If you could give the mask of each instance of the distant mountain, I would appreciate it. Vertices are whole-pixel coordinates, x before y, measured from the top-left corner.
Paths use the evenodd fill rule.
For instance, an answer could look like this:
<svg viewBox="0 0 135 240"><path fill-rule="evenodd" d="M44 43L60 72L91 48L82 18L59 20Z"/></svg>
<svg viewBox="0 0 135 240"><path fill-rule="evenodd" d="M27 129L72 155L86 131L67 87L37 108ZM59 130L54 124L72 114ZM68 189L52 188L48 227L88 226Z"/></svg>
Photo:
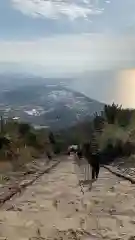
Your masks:
<svg viewBox="0 0 135 240"><path fill-rule="evenodd" d="M56 129L64 128L69 127L88 118L92 117L95 112L100 112L103 108L104 104L89 98L82 94L78 92L69 89L62 85L54 84L33 84L31 85L20 86L10 90L6 89L0 92L0 109L2 113L3 113L5 117L14 117L31 123L35 125L40 125L49 126Z"/></svg>
<svg viewBox="0 0 135 240"><path fill-rule="evenodd" d="M66 78L58 77L60 78L52 77L43 77L39 75L30 74L24 73L18 73L8 72L6 73L0 73L0 92L3 91L7 90L11 90L15 89L19 87L23 87L35 85L37 86L48 84L63 85L64 83L64 86L70 83L73 79L71 78Z"/></svg>

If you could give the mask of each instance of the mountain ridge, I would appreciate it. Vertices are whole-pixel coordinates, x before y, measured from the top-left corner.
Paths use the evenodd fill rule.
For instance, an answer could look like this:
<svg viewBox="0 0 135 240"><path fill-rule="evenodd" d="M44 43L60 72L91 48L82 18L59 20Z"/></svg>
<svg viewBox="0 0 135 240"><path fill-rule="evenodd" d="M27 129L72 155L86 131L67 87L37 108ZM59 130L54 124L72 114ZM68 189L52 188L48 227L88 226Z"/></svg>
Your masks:
<svg viewBox="0 0 135 240"><path fill-rule="evenodd" d="M0 92L0 101L1 105L0 109L3 113L5 117L14 117L27 122L37 125L46 125L52 128L66 128L74 125L79 122L85 120L83 119L91 118L95 112L100 112L103 108L104 104L92 99L77 91L71 89L61 84L56 83L56 84L50 82L50 84L40 84L19 86L15 88Z"/></svg>

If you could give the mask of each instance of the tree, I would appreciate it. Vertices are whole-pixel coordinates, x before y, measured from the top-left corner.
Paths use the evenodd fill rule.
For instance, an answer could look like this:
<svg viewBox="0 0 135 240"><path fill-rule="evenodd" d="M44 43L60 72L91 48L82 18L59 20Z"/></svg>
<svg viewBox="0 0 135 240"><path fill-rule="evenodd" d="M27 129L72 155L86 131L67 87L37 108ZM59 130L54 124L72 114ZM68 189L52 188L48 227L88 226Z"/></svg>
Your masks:
<svg viewBox="0 0 135 240"><path fill-rule="evenodd" d="M93 121L93 124L94 130L101 131L103 127L104 123L104 118L96 113L95 113Z"/></svg>
<svg viewBox="0 0 135 240"><path fill-rule="evenodd" d="M20 123L18 126L18 130L19 134L23 136L27 134L30 130L31 128L29 124L25 123Z"/></svg>
<svg viewBox="0 0 135 240"><path fill-rule="evenodd" d="M37 145L37 139L36 134L32 132L28 132L26 136L26 144L28 144L28 145L33 147L37 147L38 143Z"/></svg>
<svg viewBox="0 0 135 240"><path fill-rule="evenodd" d="M55 144L55 138L53 133L51 131L49 134L49 140L51 144Z"/></svg>
<svg viewBox="0 0 135 240"><path fill-rule="evenodd" d="M113 103L110 107L110 105L105 105L104 108L104 116L106 120L109 124L114 124L118 116L118 114L121 110L122 106L119 106Z"/></svg>
<svg viewBox="0 0 135 240"><path fill-rule="evenodd" d="M0 137L0 149L4 148L2 147L4 146L9 147L10 143L10 140L8 138L1 136Z"/></svg>

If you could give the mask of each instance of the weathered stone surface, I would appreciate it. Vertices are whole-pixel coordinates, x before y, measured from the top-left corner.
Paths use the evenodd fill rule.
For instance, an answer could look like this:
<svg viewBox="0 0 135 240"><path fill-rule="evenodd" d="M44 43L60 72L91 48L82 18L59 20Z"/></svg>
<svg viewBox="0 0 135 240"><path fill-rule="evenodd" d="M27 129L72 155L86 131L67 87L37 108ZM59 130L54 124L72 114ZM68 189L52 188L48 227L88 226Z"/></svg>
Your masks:
<svg viewBox="0 0 135 240"><path fill-rule="evenodd" d="M113 240L119 239L126 240L134 239L135 233L135 186L129 182L117 177L106 170L103 167L100 172L99 178L93 185L91 192L87 192L87 185L84 189L84 196L81 192L78 182L72 159L63 160L57 167L53 168L49 174L44 174L31 185L26 188L20 195L17 195L7 202L1 207L0 218L0 235L10 240L30 239L42 240L40 239L53 240L96 240L100 239Z"/></svg>
<svg viewBox="0 0 135 240"><path fill-rule="evenodd" d="M20 194L23 189L30 185L39 177L46 172L50 171L48 170L50 169L58 163L58 160L57 162L55 161L50 162L50 166L48 165L46 165L41 163L39 159L39 164L37 163L39 171L29 174L24 174L17 172L19 173L10 173L11 177L11 181L10 181L4 185L1 186L0 191L0 207L7 201L11 199L14 195L19 194ZM31 166L32 165L28 166L31 167ZM11 209L13 208L12 206ZM25 173L27 173L26 171Z"/></svg>

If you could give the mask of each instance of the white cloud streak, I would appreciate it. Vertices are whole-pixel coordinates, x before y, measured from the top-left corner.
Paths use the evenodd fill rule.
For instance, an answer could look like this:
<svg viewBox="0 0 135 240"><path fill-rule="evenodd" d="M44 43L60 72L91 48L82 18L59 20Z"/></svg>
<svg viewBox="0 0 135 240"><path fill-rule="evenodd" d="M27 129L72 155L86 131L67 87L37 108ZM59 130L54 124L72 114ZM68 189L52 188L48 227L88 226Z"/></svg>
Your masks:
<svg viewBox="0 0 135 240"><path fill-rule="evenodd" d="M34 18L42 18L57 19L63 16L67 17L71 20L78 18L88 19L89 14L90 15L95 15L103 13L103 9L101 9L96 6L96 9L92 3L91 5L91 0L43 0L11 0L12 6L16 9L20 11L24 14L28 15Z"/></svg>

